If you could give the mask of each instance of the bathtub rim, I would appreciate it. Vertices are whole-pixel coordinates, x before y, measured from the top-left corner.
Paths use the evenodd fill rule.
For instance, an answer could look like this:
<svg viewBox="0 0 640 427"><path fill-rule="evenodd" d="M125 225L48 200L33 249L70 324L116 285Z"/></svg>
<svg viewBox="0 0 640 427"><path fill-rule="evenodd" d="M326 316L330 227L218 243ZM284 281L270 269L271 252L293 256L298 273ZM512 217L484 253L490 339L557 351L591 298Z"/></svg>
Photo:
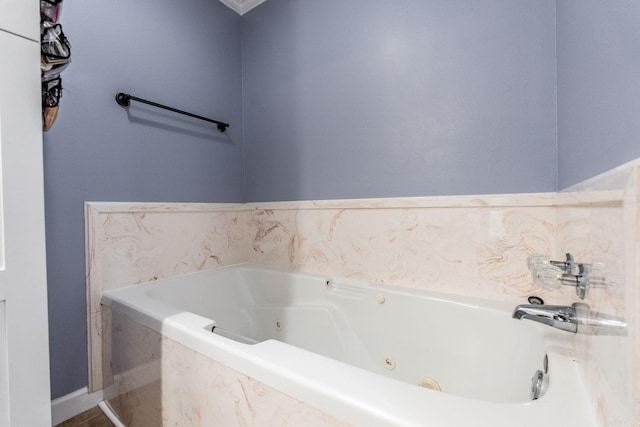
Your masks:
<svg viewBox="0 0 640 427"><path fill-rule="evenodd" d="M595 426L593 411L589 408L575 360L568 346L560 345L548 351L551 383L547 394L537 401L521 403L500 403L483 401L432 391L389 378L274 340L269 340L253 345L244 344L210 333L206 328L213 320L191 313L182 311L150 296L147 291L160 283L223 270L250 268L325 279L322 275L296 272L248 263L240 263L213 270L202 271L104 292L101 299L102 304L127 316L164 336L291 397L355 425L382 426L396 425L409 426L466 426L482 418L496 427L511 427L516 422L520 426L571 425ZM503 311L512 304L486 300L486 307L479 298L385 285L370 284L374 287L404 294L419 294L441 301L459 303L476 308ZM330 372L307 367L325 365L329 359L333 365ZM346 384L341 380L347 377L351 379ZM434 404L424 405L425 398ZM280 362L286 356L287 364Z"/></svg>

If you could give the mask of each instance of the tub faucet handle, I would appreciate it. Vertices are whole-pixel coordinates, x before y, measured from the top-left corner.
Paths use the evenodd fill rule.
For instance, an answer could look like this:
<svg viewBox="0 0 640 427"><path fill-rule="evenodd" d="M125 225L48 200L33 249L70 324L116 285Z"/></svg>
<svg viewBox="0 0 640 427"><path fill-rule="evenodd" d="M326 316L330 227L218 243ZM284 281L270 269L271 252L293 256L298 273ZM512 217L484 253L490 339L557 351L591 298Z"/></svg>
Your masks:
<svg viewBox="0 0 640 427"><path fill-rule="evenodd" d="M563 270L564 274L566 274L570 275L573 273L575 264L574 259L571 253L566 253L565 256L565 260L563 261L550 261L551 264Z"/></svg>
<svg viewBox="0 0 640 427"><path fill-rule="evenodd" d="M563 270L553 265L548 264L546 265L542 265L538 268L535 269L532 273L533 281L535 285L543 289L550 290L556 290L560 289L562 284L561 281L563 274Z"/></svg>
<svg viewBox="0 0 640 427"><path fill-rule="evenodd" d="M530 255L527 259L527 264L532 276L533 281L535 285L541 288L549 290L558 290L562 285L575 286L577 296L581 299L585 299L588 287L603 287L606 281L602 278L596 277L594 278L590 277L590 265L582 263L575 263L573 256L569 253L566 253L564 261L554 261L550 260L543 255L537 254Z"/></svg>
<svg viewBox="0 0 640 427"><path fill-rule="evenodd" d="M557 261L551 260L544 255L540 254L532 254L527 257L527 265L529 270L533 273L537 270L548 266L552 266L561 269L564 274L572 274L574 267L575 263L573 257L570 253L566 253L564 261Z"/></svg>

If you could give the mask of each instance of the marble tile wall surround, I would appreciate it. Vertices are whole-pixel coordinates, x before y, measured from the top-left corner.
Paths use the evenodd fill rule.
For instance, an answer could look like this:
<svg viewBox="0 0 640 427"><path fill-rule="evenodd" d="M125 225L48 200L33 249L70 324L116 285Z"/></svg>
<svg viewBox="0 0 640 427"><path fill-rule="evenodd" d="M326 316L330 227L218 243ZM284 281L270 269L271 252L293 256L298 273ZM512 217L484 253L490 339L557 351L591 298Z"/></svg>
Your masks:
<svg viewBox="0 0 640 427"><path fill-rule="evenodd" d="M583 302L587 304L594 310L608 314L625 317L625 287L624 277L617 274L624 271L624 255L623 208L622 203L618 206L578 207L559 207L558 211L559 223L558 244L563 251L572 253L578 262L610 266L607 270L593 275L605 274L616 282L618 286L605 289L590 289ZM574 338L576 357L580 361L584 377L592 404L602 426L621 425L624 420L629 420L629 413L624 413L632 407L628 379L631 374L631 368L627 362L631 350L629 337L595 336L576 334ZM580 301L576 295L573 301Z"/></svg>
<svg viewBox="0 0 640 427"><path fill-rule="evenodd" d="M121 313L104 308L111 320L111 347L105 352L113 357L104 359L106 373L105 384L110 384L105 390L105 399L118 415L123 423L129 427L166 426L254 426L258 427L283 426L345 427L349 424L260 383L161 335ZM112 369L113 378L109 377Z"/></svg>
<svg viewBox="0 0 640 427"><path fill-rule="evenodd" d="M625 239L626 243L625 272L625 311L627 322L629 326L629 332L631 351L629 355L632 372L631 383L631 393L633 405L632 419L637 423L634 427L640 426L640 288L640 166L636 166L631 175L625 196Z"/></svg>
<svg viewBox="0 0 640 427"><path fill-rule="evenodd" d="M135 322L128 317L112 310L108 307L104 307L102 314L104 320L103 349L104 354L102 360L104 377L101 382L104 386L103 393L104 400L118 416L119 420L127 426L140 425L158 426L162 425L161 388L162 368L161 363L161 346L162 336L154 331Z"/></svg>
<svg viewBox="0 0 640 427"><path fill-rule="evenodd" d="M250 204L252 215L249 219L250 250L248 256L249 262L299 271L368 280L377 283L432 290L520 303L526 302L526 297L535 293L550 302L570 301L573 297L571 291L549 292L533 287L526 263L527 256L533 253L544 253L555 257L555 210L552 206L553 194L472 197L445 197L418 199L399 199Z"/></svg>
<svg viewBox="0 0 640 427"><path fill-rule="evenodd" d="M100 297L103 291L196 271L243 262L245 257L245 236L246 212L243 204L183 204L121 203L89 202L85 204L87 293L89 344L89 390L94 391L102 388L101 360L102 354L100 337L102 333Z"/></svg>
<svg viewBox="0 0 640 427"><path fill-rule="evenodd" d="M90 203L86 204L90 390L102 388L100 295L103 291L194 271L242 262L249 262L299 271L370 280L374 282L510 301L517 303L525 302L525 297L535 293L550 302L561 302L572 296L570 292L546 292L532 286L525 258L532 253L553 253L555 230L554 194L501 195L262 203L250 204L205 204L201 205L133 203Z"/></svg>
<svg viewBox="0 0 640 427"><path fill-rule="evenodd" d="M637 270L639 245L638 228L640 221L638 214L638 168L634 163L604 174L573 188L571 194L558 194L557 253L571 252L577 261L594 264L593 276L604 276L612 285L602 289L591 289L584 300L593 310L625 318L628 324L628 335L615 337L605 336L575 335L576 358L580 360L587 391L599 423L603 426L637 427L640 419L640 374L638 342L638 311L639 307L637 285L640 281ZM618 196L611 197L607 203L593 201L602 194L614 195L617 191Z"/></svg>
<svg viewBox="0 0 640 427"><path fill-rule="evenodd" d="M634 267L640 260L638 249L637 184L624 190L631 168L627 165L576 187L569 193L290 202L208 205L91 203L87 205L87 260L90 325L90 361L93 390L102 386L101 335L99 296L105 290L198 270L243 262L249 262L299 271L363 279L385 284L434 290L521 303L531 294L541 296L547 303L569 304L577 300L573 289L565 286L559 291L546 291L535 288L526 267L526 257L532 253L542 253L559 260L567 250L582 262L607 261L612 269L625 271L622 288L591 291L586 301L595 309L612 314L624 315L630 322L630 338L618 343L615 338L576 336L576 347L585 365L585 377L593 394L593 405L604 426L628 421L631 395L639 408L640 386L638 322L635 284L639 274ZM625 374L634 374L633 387ZM621 349L611 358L611 348Z"/></svg>

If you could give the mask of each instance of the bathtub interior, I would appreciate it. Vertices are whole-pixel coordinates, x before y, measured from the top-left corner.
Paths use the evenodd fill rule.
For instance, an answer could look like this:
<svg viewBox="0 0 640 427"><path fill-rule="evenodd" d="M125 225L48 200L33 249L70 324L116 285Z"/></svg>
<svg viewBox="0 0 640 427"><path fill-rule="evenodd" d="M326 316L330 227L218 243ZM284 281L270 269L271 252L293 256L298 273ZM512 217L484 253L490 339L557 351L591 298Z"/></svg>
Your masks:
<svg viewBox="0 0 640 427"><path fill-rule="evenodd" d="M440 388L442 392L488 402L519 403L530 401L531 378L536 371L542 369L545 353L566 350L567 334L541 325L511 319L511 307L494 302L467 298L448 299L435 293L378 285L341 278L331 278L244 265L179 277L156 282L146 290L147 295L173 307L211 319L210 325L256 342L275 340L396 380L415 385L421 383L430 388Z"/></svg>

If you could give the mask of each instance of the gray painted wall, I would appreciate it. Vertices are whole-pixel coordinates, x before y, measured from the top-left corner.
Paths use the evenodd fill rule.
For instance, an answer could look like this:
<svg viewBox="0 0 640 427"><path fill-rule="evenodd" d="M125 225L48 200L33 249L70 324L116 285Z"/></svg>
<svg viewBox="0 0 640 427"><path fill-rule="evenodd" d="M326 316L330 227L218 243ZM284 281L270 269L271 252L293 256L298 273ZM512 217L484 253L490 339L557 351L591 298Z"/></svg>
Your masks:
<svg viewBox="0 0 640 427"><path fill-rule="evenodd" d="M44 136L46 209L52 394L55 398L87 386L87 367L83 201L128 201L238 202L243 200L240 17L216 0L188 0L177 2L168 0L108 1L84 0L64 3L62 25L72 45L72 64L63 74L64 93L57 122ZM117 91L127 91L135 95L231 123L227 134L219 134L214 126L134 103L129 114L113 100Z"/></svg>
<svg viewBox="0 0 640 427"><path fill-rule="evenodd" d="M400 2L384 0L269 0L243 17L242 33L244 136L245 149L246 199L250 201L555 191L557 154L556 139L555 4L554 0L457 0L404 0Z"/></svg>
<svg viewBox="0 0 640 427"><path fill-rule="evenodd" d="M559 188L564 188L640 156L640 2L633 0L604 1L600 0L562 0L557 2L558 110Z"/></svg>

